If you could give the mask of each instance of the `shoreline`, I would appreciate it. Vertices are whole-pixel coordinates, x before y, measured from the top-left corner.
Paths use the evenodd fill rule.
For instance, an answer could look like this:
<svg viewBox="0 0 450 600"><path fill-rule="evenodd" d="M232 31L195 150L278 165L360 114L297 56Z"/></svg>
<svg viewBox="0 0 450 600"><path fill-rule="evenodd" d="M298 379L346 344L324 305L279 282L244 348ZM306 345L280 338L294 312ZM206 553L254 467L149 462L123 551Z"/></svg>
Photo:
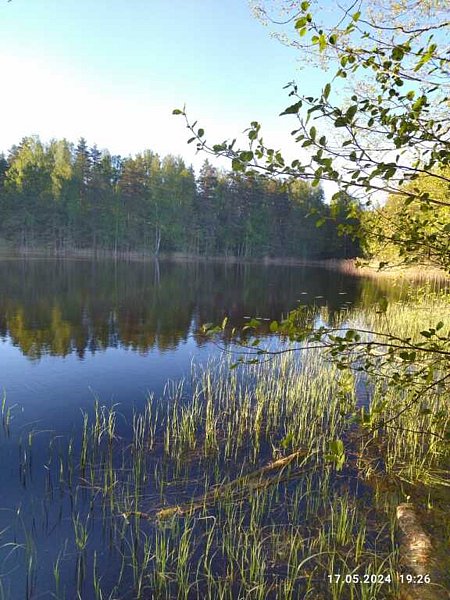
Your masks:
<svg viewBox="0 0 450 600"><path fill-rule="evenodd" d="M162 253L157 256L153 254L137 251L124 251L116 252L110 250L77 249L56 252L38 248L30 249L0 248L0 260L19 259L81 260L100 259L139 262L148 262L157 260L182 263L248 264L268 266L283 266L316 267L343 273L349 276L379 278L403 278L413 280L437 279L442 280L449 279L450 275L436 267L423 265L409 266L393 266L379 270L376 262L368 262L364 264L357 264L364 259L357 258L347 259L332 258L324 259L303 259L292 257L241 257L232 255L226 256L208 256L177 252L169 253Z"/></svg>

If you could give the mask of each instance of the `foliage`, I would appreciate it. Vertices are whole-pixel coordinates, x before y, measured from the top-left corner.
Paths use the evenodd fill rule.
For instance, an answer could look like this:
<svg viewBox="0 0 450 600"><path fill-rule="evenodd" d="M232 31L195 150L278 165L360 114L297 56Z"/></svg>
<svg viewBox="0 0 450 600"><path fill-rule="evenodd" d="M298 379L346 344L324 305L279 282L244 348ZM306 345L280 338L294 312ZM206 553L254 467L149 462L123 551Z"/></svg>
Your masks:
<svg viewBox="0 0 450 600"><path fill-rule="evenodd" d="M213 144L206 141L204 129L195 129L184 109L173 112L183 116L199 150L230 158L235 172L261 173L270 178L278 177L312 182L314 187L325 181L335 182L339 190L333 197L333 203L348 197L345 230L358 232L369 251L387 246L402 263L429 261L450 273L449 233L450 185L449 58L445 35L450 28L448 7L439 2L433 16L444 14L444 18L428 18L422 11L424 4L418 2L420 19L409 23L411 12L398 4L399 14L386 25L369 11L363 14L361 4L355 2L343 9L338 24L324 26L323 4L313 9L309 0L297 6L292 21L300 48L306 46L335 67L334 77L316 97L303 94L295 81L287 85L291 102L280 115L297 121L292 135L301 148L310 150L309 160L287 160L280 151L267 145L261 133L261 124L253 120L247 130L248 149L237 149L236 140ZM449 326L442 321L422 332L419 340L413 340L390 328L386 331L361 331L361 323L354 327L317 327L314 321L306 325L301 310L293 310L286 320L272 323L271 330L307 347L315 344L327 347L331 356L342 369L351 368L381 377L387 369L390 374L385 385L411 392L411 401L388 420L395 422L404 411L416 406L423 394L431 389L447 389L449 376L450 338ZM342 101L339 93L347 80L354 82L352 96ZM390 197L383 210L370 208L380 195ZM369 424L376 432L386 424L382 416ZM256 347L258 357L274 352ZM361 204L366 212L352 223ZM259 323L251 322L250 326L256 331ZM388 306L380 306L380 312L385 313ZM257 337L251 345L260 346ZM389 10L396 12L392 2Z"/></svg>
<svg viewBox="0 0 450 600"><path fill-rule="evenodd" d="M358 253L358 244L351 241L349 237L339 238L337 226L329 222L332 210L324 204L322 191L307 184L284 185L263 180L260 176L219 172L206 160L197 177L181 158L168 155L163 158L149 150L132 157L111 156L108 151L99 151L95 145L91 149L82 137L76 147L65 140L54 140L44 145L37 136L22 139L0 163L0 207L2 215L0 235L26 250L46 248L57 253L69 252L75 248L121 252L138 251L156 255L160 252L180 252L198 255L232 255L243 258L263 256L287 256L303 258L352 257ZM325 231L317 232L313 214L329 223Z"/></svg>
<svg viewBox="0 0 450 600"><path fill-rule="evenodd" d="M387 194L397 197L403 209L414 203L425 213L449 207L448 193L441 194L440 189L448 190L450 183L447 169L450 161L448 111L448 70L450 63L443 39L450 26L450 22L433 20L408 28L401 20L386 27L366 18L360 11L352 12L355 4L343 13L338 26L323 28L318 24L322 9L313 13L309 2L304 1L293 23L295 30L320 54L325 54L338 65L333 80L325 85L319 97L305 96L294 81L286 86L293 101L281 114L298 121L292 135L297 143L310 150L310 161L293 160L290 164L279 151L266 145L258 122L253 121L247 131L249 147L244 150L236 148L236 141L208 144L203 129L196 129L190 122L184 110L173 111L184 115L199 150L231 158L233 169L239 172L262 172L269 176L279 176L312 181L312 186L324 181L334 181L340 189L335 198L345 193L370 207L374 197ZM435 244L435 239L446 229L425 233L430 218L408 218L404 224L406 231L395 240L400 256L411 260L411 246L425 245L432 246L433 261L449 270L447 244ZM347 100L340 102L337 94L346 79L370 80L370 86L355 93ZM377 240L387 239L383 223L374 222L375 228L364 232ZM425 177L427 190L422 185Z"/></svg>
<svg viewBox="0 0 450 600"><path fill-rule="evenodd" d="M450 266L450 206L446 205L448 191L443 179L438 179L423 173L413 184L423 194L428 194L438 200L441 204L437 205L421 202L417 198L405 206L401 198L393 195L389 197L385 205L366 213L363 218L363 228L372 233L361 236L366 239L366 250L370 256L378 258L386 264L402 262L407 264L416 263L431 265L448 270ZM449 178L450 170L448 166L439 171L443 177ZM413 183L408 186L412 190Z"/></svg>

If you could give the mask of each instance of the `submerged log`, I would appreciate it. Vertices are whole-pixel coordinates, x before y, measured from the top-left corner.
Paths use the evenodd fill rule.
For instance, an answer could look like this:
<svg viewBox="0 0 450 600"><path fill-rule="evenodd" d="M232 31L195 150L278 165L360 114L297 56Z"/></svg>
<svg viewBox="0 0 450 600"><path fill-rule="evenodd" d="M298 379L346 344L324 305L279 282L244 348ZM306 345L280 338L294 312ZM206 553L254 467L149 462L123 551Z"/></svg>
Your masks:
<svg viewBox="0 0 450 600"><path fill-rule="evenodd" d="M137 511L127 511L121 515L126 519L134 516L139 518L148 519L156 518L160 520L164 520L177 516L186 516L203 508L212 505L229 494L236 499L240 494L243 496L247 493L260 489L281 481L280 477L285 468L297 459L303 459L302 464L312 455L307 451L301 449L286 456L278 459L258 469L231 481L214 487L209 491L198 497L193 498L190 502L180 505L172 505L159 510L154 514ZM274 472L277 473L278 477L270 477Z"/></svg>
<svg viewBox="0 0 450 600"><path fill-rule="evenodd" d="M161 520L169 518L176 515L183 515L190 514L209 505L213 504L228 494L235 494L241 492L250 491L262 488L277 482L277 478L268 478L272 472L281 472L295 460L303 457L304 461L310 456L308 452L304 450L299 450L287 456L278 459L256 470L231 481L227 483L216 486L210 491L186 504L173 506L162 509L156 513L157 518Z"/></svg>

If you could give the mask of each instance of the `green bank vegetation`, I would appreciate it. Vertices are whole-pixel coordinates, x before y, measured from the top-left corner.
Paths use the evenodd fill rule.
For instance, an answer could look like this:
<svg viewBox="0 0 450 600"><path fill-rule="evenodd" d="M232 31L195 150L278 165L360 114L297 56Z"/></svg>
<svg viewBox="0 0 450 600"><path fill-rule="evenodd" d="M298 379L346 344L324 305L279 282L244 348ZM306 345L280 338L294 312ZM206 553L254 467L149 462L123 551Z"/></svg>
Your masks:
<svg viewBox="0 0 450 600"><path fill-rule="evenodd" d="M162 157L149 150L132 157L113 156L106 150L101 151L95 146L89 147L83 138L76 146L65 140L53 140L45 144L37 137L28 137L12 148L7 157L0 158L0 236L13 247L28 252L39 250L58 255L69 255L78 249L119 254L138 252L151 255L176 252L200 256L234 256L242 259L267 256L307 258L352 257L358 253L359 244L349 236L339 236L338 226L345 218L348 201L344 198L331 207L325 204L322 191L303 182L269 182L260 177L219 171L206 160L198 175L180 157L170 156ZM326 221L326 226L319 231L316 226L317 214Z"/></svg>

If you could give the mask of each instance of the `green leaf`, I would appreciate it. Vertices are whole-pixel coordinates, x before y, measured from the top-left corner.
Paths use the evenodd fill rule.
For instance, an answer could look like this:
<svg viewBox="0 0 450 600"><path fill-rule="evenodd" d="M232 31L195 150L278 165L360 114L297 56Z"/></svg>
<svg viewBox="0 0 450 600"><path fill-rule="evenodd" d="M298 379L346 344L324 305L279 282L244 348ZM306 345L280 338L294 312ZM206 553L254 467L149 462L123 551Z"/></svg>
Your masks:
<svg viewBox="0 0 450 600"><path fill-rule="evenodd" d="M281 441L280 443L283 448L285 449L289 447L292 443L293 439L293 435L292 432L289 432Z"/></svg>
<svg viewBox="0 0 450 600"><path fill-rule="evenodd" d="M326 37L323 33L319 35L318 39L319 51L322 52L326 49L327 43Z"/></svg>
<svg viewBox="0 0 450 600"><path fill-rule="evenodd" d="M351 105L346 112L346 117L348 120L352 120L356 113L358 108L357 105Z"/></svg>
<svg viewBox="0 0 450 600"><path fill-rule="evenodd" d="M341 127L345 127L347 124L348 123L346 118L341 116L342 117L338 117L334 122L334 126L337 128Z"/></svg>
<svg viewBox="0 0 450 600"><path fill-rule="evenodd" d="M184 113L185 112L179 109L174 109L172 112L173 115L183 115Z"/></svg>
<svg viewBox="0 0 450 600"><path fill-rule="evenodd" d="M297 114L300 109L302 106L302 102L301 100L286 108L284 111L280 113L280 117L281 116L289 114Z"/></svg>
<svg viewBox="0 0 450 600"><path fill-rule="evenodd" d="M329 445L330 449L331 452L335 454L340 455L344 452L344 444L342 440L338 439L334 440L332 440Z"/></svg>
<svg viewBox="0 0 450 600"><path fill-rule="evenodd" d="M248 162L252 160L254 155L252 151L244 151L239 154L239 159L244 162Z"/></svg>
<svg viewBox="0 0 450 600"><path fill-rule="evenodd" d="M279 328L279 325L277 321L272 321L270 324L269 328L272 333L274 333L278 332Z"/></svg>
<svg viewBox="0 0 450 600"><path fill-rule="evenodd" d="M329 442L328 446L329 448L329 454L326 454L324 457L336 463L336 469L341 470L345 463L345 454L344 445L343 440L337 439Z"/></svg>
<svg viewBox="0 0 450 600"><path fill-rule="evenodd" d="M244 171L245 168L241 161L237 158L233 158L232 161L232 167L233 171L240 172Z"/></svg>
<svg viewBox="0 0 450 600"><path fill-rule="evenodd" d="M323 97L326 99L327 99L329 95L331 90L331 86L330 83L327 83L325 86L323 93Z"/></svg>
<svg viewBox="0 0 450 600"><path fill-rule="evenodd" d="M255 328L259 327L261 323L258 319L252 318L249 322L247 326L250 328Z"/></svg>
<svg viewBox="0 0 450 600"><path fill-rule="evenodd" d="M400 46L395 46L392 51L392 53L391 55L393 60L397 61L401 61L404 55L404 51L402 47Z"/></svg>

